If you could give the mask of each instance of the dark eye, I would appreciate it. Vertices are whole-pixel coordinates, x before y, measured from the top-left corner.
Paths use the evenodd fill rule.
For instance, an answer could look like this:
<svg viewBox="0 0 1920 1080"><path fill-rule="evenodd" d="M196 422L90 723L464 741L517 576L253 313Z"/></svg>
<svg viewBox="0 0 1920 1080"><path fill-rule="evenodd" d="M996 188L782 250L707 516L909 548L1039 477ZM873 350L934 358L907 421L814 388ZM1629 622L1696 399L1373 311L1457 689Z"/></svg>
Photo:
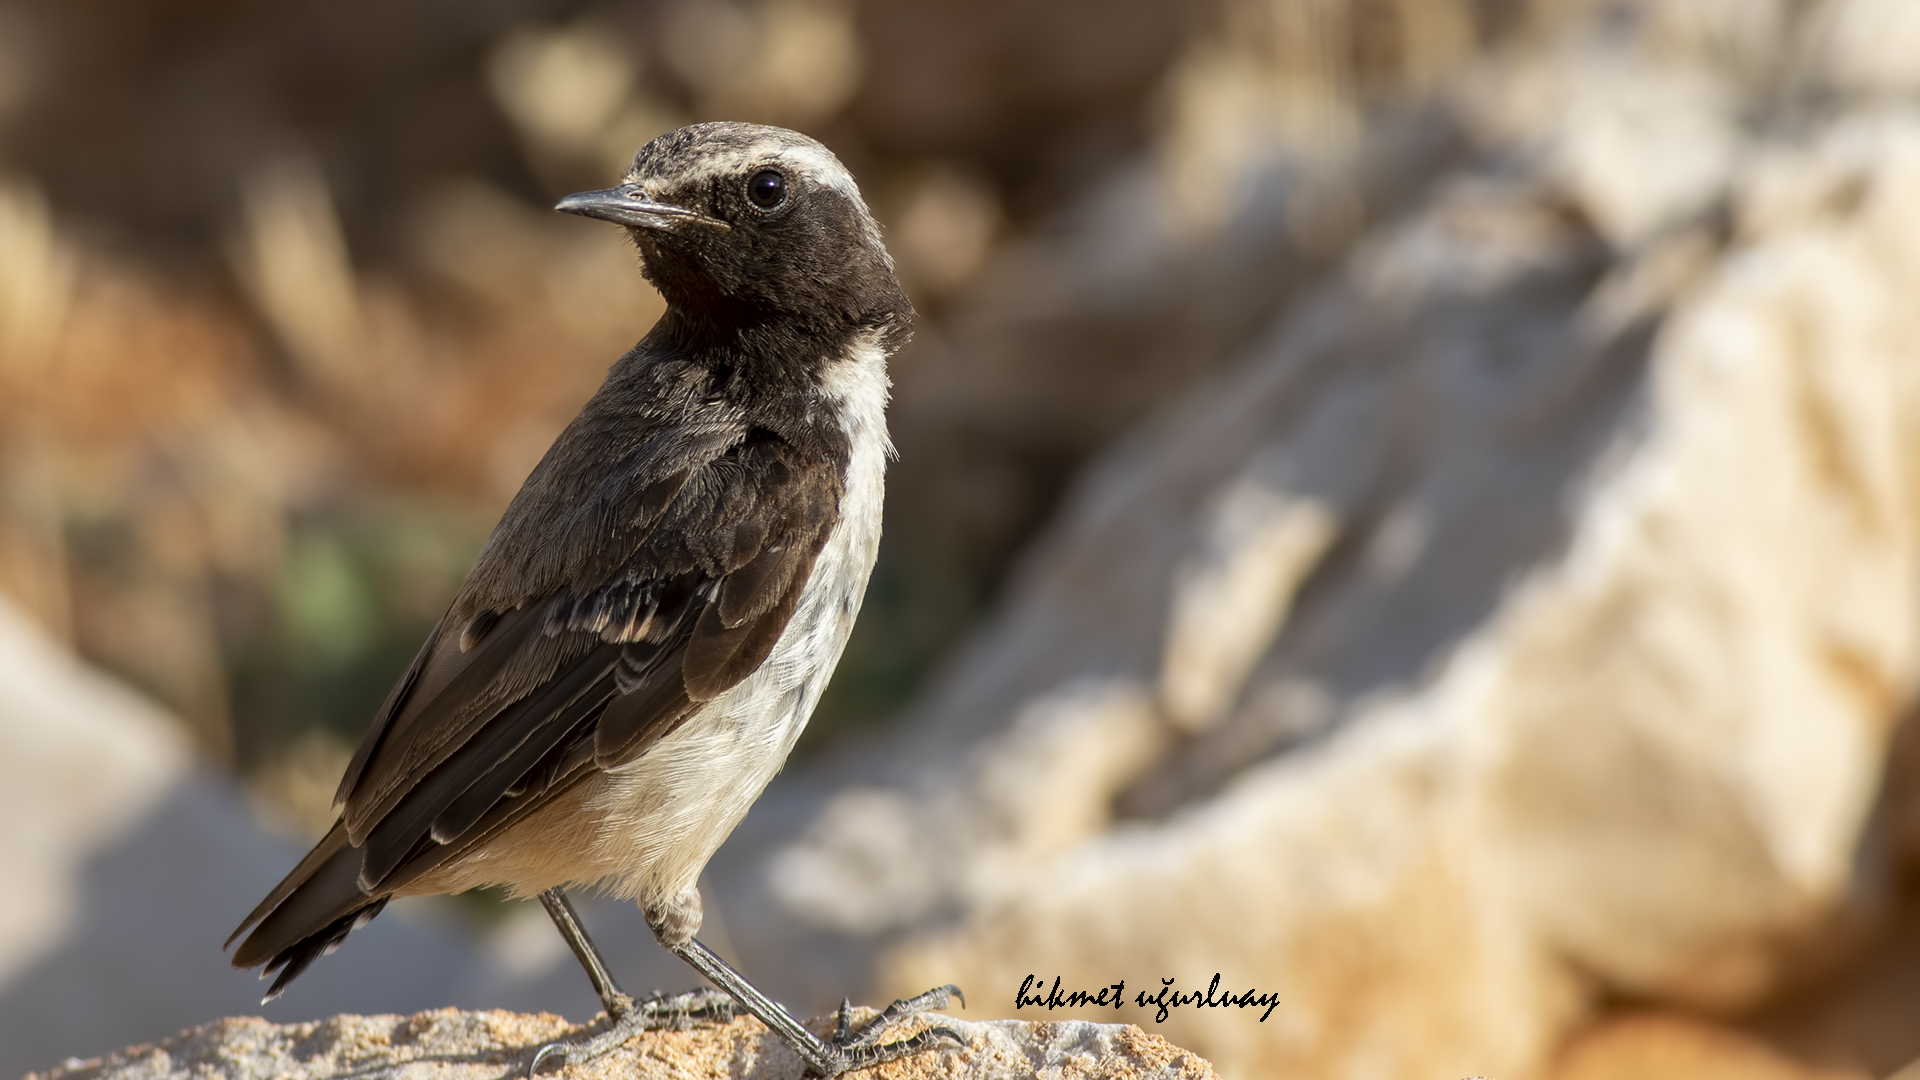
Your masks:
<svg viewBox="0 0 1920 1080"><path fill-rule="evenodd" d="M763 210L771 210L779 206L786 198L786 188L783 176L774 170L769 169L758 172L747 183L747 197L753 205Z"/></svg>

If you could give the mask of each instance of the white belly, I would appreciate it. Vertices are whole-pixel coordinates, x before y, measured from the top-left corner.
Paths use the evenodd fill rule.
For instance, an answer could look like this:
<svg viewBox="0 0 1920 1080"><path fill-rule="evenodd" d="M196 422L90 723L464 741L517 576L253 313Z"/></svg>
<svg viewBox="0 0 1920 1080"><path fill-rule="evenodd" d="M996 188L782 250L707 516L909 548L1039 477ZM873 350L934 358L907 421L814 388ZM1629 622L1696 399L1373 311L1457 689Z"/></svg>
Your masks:
<svg viewBox="0 0 1920 1080"><path fill-rule="evenodd" d="M878 512L868 522L844 516L820 554L792 618L766 662L744 681L706 706L668 737L630 764L596 778L609 808L593 841L594 862L615 894L648 900L672 898L693 887L703 867L782 766L831 677L858 613L879 543Z"/></svg>

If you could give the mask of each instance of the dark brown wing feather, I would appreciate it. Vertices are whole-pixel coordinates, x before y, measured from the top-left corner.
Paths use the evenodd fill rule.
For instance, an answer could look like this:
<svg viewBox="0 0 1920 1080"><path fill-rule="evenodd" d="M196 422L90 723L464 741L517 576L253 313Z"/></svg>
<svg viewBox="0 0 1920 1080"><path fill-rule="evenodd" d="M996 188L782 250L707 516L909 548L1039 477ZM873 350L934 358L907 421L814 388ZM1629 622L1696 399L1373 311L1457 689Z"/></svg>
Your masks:
<svg viewBox="0 0 1920 1080"><path fill-rule="evenodd" d="M649 747L675 728L694 711L698 704L689 696L683 680L660 678L641 683L633 691L610 702L586 743L589 758L598 768L612 768L638 758ZM553 773L564 772L568 762L562 761L550 766ZM543 773L535 773L535 779L546 780Z"/></svg>
<svg viewBox="0 0 1920 1080"><path fill-rule="evenodd" d="M754 602L759 614L728 626L721 601L709 605L703 610L688 642L682 666L685 691L696 703L713 699L741 681L766 659L796 607L805 582L805 576L792 576L783 592L775 595L770 607Z"/></svg>
<svg viewBox="0 0 1920 1080"><path fill-rule="evenodd" d="M384 878L421 844L445 845L457 840L464 827L455 828L458 820L438 821L466 794L479 794L491 803L519 778L517 773L507 776L505 768L531 746L527 769L570 729L569 716L576 722L582 713L602 704L613 689L610 676L622 646L602 643L561 668L554 676L497 713L406 791L375 823L360 846L366 852L359 879L360 888L372 894Z"/></svg>
<svg viewBox="0 0 1920 1080"><path fill-rule="evenodd" d="M843 467L830 453L804 451L769 432L752 429L724 445L713 439L705 461L665 456L658 479L641 474L618 493L601 484L585 497L598 510L572 514L551 544L595 547L591 555L521 549L543 541L501 535L529 518L510 510L455 605L383 706L343 780L344 813L340 824L240 927L255 927L233 958L236 966L283 966L279 987L400 888L510 825L599 768L631 760L665 737L705 702L737 684L763 663L794 612L812 566L837 518ZM593 579L572 578L532 595L502 597L489 584L502 561L517 561L537 586L540 566L606 569ZM605 557L609 534L629 540L618 562Z"/></svg>
<svg viewBox="0 0 1920 1080"><path fill-rule="evenodd" d="M528 695L593 647L585 635L560 636L544 634L546 616L559 597L494 615L492 630L470 650L461 650L456 636L444 625L433 653L426 658L420 678L391 721L362 741L368 755L359 784L348 795L343 816L351 842L364 844L376 823L385 818L419 778L434 769L477 734L480 728L507 705Z"/></svg>

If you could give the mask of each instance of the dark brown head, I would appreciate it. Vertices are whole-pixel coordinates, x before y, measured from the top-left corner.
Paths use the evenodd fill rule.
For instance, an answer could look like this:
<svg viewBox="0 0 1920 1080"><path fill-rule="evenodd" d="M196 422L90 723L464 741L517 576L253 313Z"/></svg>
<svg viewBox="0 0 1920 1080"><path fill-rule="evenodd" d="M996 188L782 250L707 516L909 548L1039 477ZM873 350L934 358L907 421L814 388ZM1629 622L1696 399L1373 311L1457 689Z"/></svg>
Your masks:
<svg viewBox="0 0 1920 1080"><path fill-rule="evenodd" d="M785 129L740 123L704 123L659 136L639 151L622 185L568 196L555 209L627 225L642 253L646 273L679 317L707 330L783 323L806 334L832 336L874 326L904 335L913 315L875 222L846 168L818 141Z"/></svg>

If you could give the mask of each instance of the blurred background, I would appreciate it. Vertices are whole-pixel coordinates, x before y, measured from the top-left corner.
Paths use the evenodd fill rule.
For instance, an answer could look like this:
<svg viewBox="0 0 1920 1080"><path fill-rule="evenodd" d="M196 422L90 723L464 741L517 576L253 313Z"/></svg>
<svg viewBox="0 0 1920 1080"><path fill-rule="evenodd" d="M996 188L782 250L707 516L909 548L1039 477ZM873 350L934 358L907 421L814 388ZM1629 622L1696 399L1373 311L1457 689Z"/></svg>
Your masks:
<svg viewBox="0 0 1920 1080"><path fill-rule="evenodd" d="M977 1018L1006 1016L1023 974L1150 987L1166 976L1283 992L1274 1018L1121 1012L1240 1075L1889 1077L1920 1054L1920 748L1905 727L1920 667L1920 69L1920 9L1900 0L298 0L280 3L0 0L0 860L0 1074L49 1066L252 1007L256 986L217 954L224 932L332 821L331 790L367 719L450 598L493 521L563 423L662 310L621 231L549 212L559 195L612 183L640 144L688 121L728 118L789 125L823 139L860 179L923 318L893 370L895 443L882 557L848 653L793 763L710 871L708 939L801 1009L959 980ZM265 1012L275 1020L452 1005L593 1013L593 999L536 908L490 896L399 905ZM627 905L588 908L636 988L686 984Z"/></svg>

